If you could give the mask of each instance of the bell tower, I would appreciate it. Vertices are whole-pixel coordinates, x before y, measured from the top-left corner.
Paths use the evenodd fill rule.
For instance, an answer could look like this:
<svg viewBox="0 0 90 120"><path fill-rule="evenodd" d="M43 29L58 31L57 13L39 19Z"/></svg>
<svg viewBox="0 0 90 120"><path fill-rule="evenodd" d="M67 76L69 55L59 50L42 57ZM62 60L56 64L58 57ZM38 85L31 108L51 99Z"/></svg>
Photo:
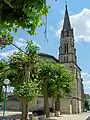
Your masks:
<svg viewBox="0 0 90 120"><path fill-rule="evenodd" d="M72 63L70 62L76 63L77 62L76 59L76 51L74 43L74 39L73 28L72 30L71 26L68 13L67 4L65 7L65 13L63 27L61 31L60 45L59 50L59 59L60 63Z"/></svg>
<svg viewBox="0 0 90 120"><path fill-rule="evenodd" d="M74 73L75 77L75 79L72 84L73 89L71 95L70 101L70 105L67 103L69 103L67 99L65 100L66 99L62 100L62 101L60 105L60 106L63 111L64 108L64 111L62 112L69 113L81 113L82 109L81 106L83 106L83 101L81 95L82 97L81 93L82 95L81 90L82 92L81 83L82 85L81 78L81 70L79 66L77 64L76 50L74 40L74 36L73 27L72 29L68 13L67 5L66 3L65 10L65 14L64 18L63 27L61 31L60 43L59 52L59 60L61 64L63 64L70 70ZM65 101L65 105L64 106L63 101ZM69 106L71 107L68 107Z"/></svg>

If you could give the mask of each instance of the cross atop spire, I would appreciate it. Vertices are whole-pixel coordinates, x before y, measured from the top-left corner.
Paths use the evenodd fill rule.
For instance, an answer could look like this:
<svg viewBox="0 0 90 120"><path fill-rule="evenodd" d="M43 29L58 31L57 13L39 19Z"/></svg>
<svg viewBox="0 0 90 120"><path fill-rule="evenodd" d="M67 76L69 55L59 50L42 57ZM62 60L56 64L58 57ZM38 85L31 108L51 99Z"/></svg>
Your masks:
<svg viewBox="0 0 90 120"><path fill-rule="evenodd" d="M67 0L66 1L66 6L64 19L63 30L65 29L70 30L71 30L71 26L68 13L67 4Z"/></svg>
<svg viewBox="0 0 90 120"><path fill-rule="evenodd" d="M67 0L66 0L65 4L66 3L67 6Z"/></svg>

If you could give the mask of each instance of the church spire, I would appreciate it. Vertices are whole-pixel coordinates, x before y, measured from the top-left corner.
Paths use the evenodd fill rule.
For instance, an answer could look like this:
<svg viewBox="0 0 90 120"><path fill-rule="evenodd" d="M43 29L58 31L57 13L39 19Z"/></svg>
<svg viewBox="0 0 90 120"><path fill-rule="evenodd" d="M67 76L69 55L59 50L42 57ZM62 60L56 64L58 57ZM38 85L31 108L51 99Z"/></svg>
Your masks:
<svg viewBox="0 0 90 120"><path fill-rule="evenodd" d="M71 30L71 26L68 13L67 4L67 0L66 2L66 6L64 19L63 30L65 29L70 30Z"/></svg>
<svg viewBox="0 0 90 120"><path fill-rule="evenodd" d="M64 18L63 29L61 31L61 38L65 37L69 37L67 36L71 37L72 36L73 38L73 28L72 30L71 26L68 13L67 4L67 0L66 2L65 14Z"/></svg>

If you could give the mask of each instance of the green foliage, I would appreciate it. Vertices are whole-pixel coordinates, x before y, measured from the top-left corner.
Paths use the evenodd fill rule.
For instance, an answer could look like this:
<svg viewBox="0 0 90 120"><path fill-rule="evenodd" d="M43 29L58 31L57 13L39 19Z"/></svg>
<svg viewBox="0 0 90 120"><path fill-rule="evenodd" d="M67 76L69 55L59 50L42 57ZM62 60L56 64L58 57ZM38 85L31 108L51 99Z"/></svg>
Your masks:
<svg viewBox="0 0 90 120"><path fill-rule="evenodd" d="M21 84L20 86L15 88L14 90L14 94L25 100L30 101L32 101L38 94L38 84L35 82L31 80L27 81L29 82L24 82L22 86Z"/></svg>
<svg viewBox="0 0 90 120"><path fill-rule="evenodd" d="M0 19L0 49L4 48L6 45L10 45L11 44L13 40L13 36L11 34L11 29L8 23L7 22L3 23L2 24Z"/></svg>
<svg viewBox="0 0 90 120"><path fill-rule="evenodd" d="M53 77L54 79L54 66L53 68L54 64L51 62L49 62L45 60L41 59L41 60L39 64L39 74L40 86L43 92L44 87L43 89L43 85L46 80L48 84L49 82Z"/></svg>
<svg viewBox="0 0 90 120"><path fill-rule="evenodd" d="M33 99L38 93L38 87L37 78L38 80L37 71L37 62L38 62L36 53L39 49L39 48L36 44L31 41L28 41L27 43L26 50L26 54L21 52L21 51L13 53L13 55L11 55L8 59L8 63L6 68L6 61L5 64L3 60L3 65L1 61L0 67L2 71L0 73L1 79L9 78L8 79L10 80L10 84L13 88L14 86L15 94L16 94L20 97L28 100L29 101Z"/></svg>
<svg viewBox="0 0 90 120"><path fill-rule="evenodd" d="M69 95L71 92L71 84L74 78L71 72L66 69L65 66L64 66L59 63L55 63L47 60L46 62L43 58L42 61L39 62L41 62L39 66L40 67L39 70L39 74L40 86L42 93L44 97L44 104L46 117L48 117L49 116L48 97L53 97L58 100L59 100L60 97L64 97L65 95Z"/></svg>
<svg viewBox="0 0 90 120"><path fill-rule="evenodd" d="M0 104L4 99L4 95L2 89L2 85L0 85Z"/></svg>
<svg viewBox="0 0 90 120"><path fill-rule="evenodd" d="M10 79L10 83L15 89L15 94L16 94L20 97L28 100L28 101L32 100L36 95L37 97L38 91L38 86L43 94L43 90L45 90L44 86L43 88L45 81L47 84L47 90L49 97L53 97L57 98L57 97L59 98L70 94L72 89L71 88L72 81L74 80L74 77L72 73L64 66L58 63L54 63L50 61L46 61L43 59L39 59L37 55L37 50L38 52L39 48L36 44L31 41L28 41L27 44L25 53L23 53L20 51L16 53L16 52L8 58L8 63L5 61L4 60L0 61L0 79L3 80L6 78ZM0 85L4 85L2 83L1 81Z"/></svg>
<svg viewBox="0 0 90 120"><path fill-rule="evenodd" d="M41 26L44 22L42 20L42 16L46 16L48 14L50 6L46 5L46 0L1 0L0 3L0 38L3 38L4 36L4 42L2 44L0 43L2 46L0 48L2 48L6 46L8 43L8 45L11 44L11 43L13 39L12 35L11 37L11 32L17 33L19 27L20 28L21 28L25 30L31 35L37 34L36 33L36 28Z"/></svg>
<svg viewBox="0 0 90 120"><path fill-rule="evenodd" d="M6 29L1 29L0 32L0 47L1 49L5 47L6 45L10 45L11 44L13 40L13 36L11 36L10 32L5 30Z"/></svg>
<svg viewBox="0 0 90 120"><path fill-rule="evenodd" d="M4 82L3 84L3 82L5 78L6 74L6 73L8 70L8 65L6 61L2 59L1 61L0 59L0 102L2 102L4 98L2 89L3 87Z"/></svg>
<svg viewBox="0 0 90 120"><path fill-rule="evenodd" d="M21 83L22 85L23 83L23 73L24 75L23 70L25 70L24 67L28 60L27 56L26 56L21 52L20 51L17 53L15 53L9 57L9 62L10 70L8 76L8 80L9 78L11 82L11 86L14 86L12 87L17 86L19 87Z"/></svg>
<svg viewBox="0 0 90 120"><path fill-rule="evenodd" d="M34 54L32 55L36 54L39 49L40 49L38 45L34 45L36 44L31 40L32 41L27 41L26 52L28 55L31 55Z"/></svg>
<svg viewBox="0 0 90 120"><path fill-rule="evenodd" d="M47 89L48 87L48 93L49 97L53 97L52 96L56 98L58 97L60 97L58 98L63 97L70 94L72 90L72 83L74 79L74 75L63 65L62 65L59 63L54 63L50 61L51 62L47 61L42 61L40 66L40 70L39 73L40 74L39 78L41 82L42 89L43 89L43 85L46 80L47 82L47 87L48 85Z"/></svg>
<svg viewBox="0 0 90 120"><path fill-rule="evenodd" d="M90 105L88 100L86 98L84 101L85 108L86 110L90 110L89 107Z"/></svg>
<svg viewBox="0 0 90 120"><path fill-rule="evenodd" d="M51 62L45 60L41 60L40 65L40 72L39 70L40 74L40 78L44 78L48 80L49 78L53 77L54 72L53 74L54 70L54 64Z"/></svg>
<svg viewBox="0 0 90 120"><path fill-rule="evenodd" d="M53 86L49 87L49 93L52 97L53 94L53 97L57 98L58 96L58 98L63 97L70 94L72 90L72 84L74 79L74 75L63 65L56 63L54 67L55 72L54 73L54 77L55 77L53 81L54 87ZM53 92L50 92L51 91Z"/></svg>
<svg viewBox="0 0 90 120"><path fill-rule="evenodd" d="M42 24L41 19L42 15L47 15L48 11L48 7L49 8L45 3L45 0L39 0L35 1L35 0L34 1L26 0L18 0L20 1L16 0L17 1L13 0L7 0L9 1L5 0L4 1L2 0L1 1L0 7L1 9L1 23L3 23L7 22L9 25L9 27L12 27L14 25L18 27L16 28L20 27L24 29L28 29L28 31L30 34L34 34L34 33L36 26L40 26Z"/></svg>
<svg viewBox="0 0 90 120"><path fill-rule="evenodd" d="M0 60L0 85L3 85L3 82L6 76L8 69L9 69L8 64L5 60L1 59L3 60Z"/></svg>
<svg viewBox="0 0 90 120"><path fill-rule="evenodd" d="M53 76L54 72L53 74L54 71L52 62L44 61L42 58L39 65L39 76L40 84L39 84L41 89L42 95L43 93L44 101L44 107L45 109L44 110L47 118L48 116L49 118L49 110L48 97L48 89L49 85L48 87L49 80L50 82L52 78L53 80Z"/></svg>

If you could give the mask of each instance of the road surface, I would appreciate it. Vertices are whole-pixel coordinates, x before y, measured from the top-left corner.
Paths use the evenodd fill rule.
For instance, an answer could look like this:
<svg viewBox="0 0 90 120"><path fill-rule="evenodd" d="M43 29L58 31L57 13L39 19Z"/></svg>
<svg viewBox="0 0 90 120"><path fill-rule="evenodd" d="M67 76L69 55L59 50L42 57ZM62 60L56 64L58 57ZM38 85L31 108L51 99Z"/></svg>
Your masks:
<svg viewBox="0 0 90 120"><path fill-rule="evenodd" d="M90 112L86 112L86 113L79 114L67 115L62 115L59 117L57 117L57 120L90 120ZM6 120L11 120L15 119L19 120L21 116L21 112L13 112L7 111L5 115L6 116ZM0 112L0 120L4 119L3 118L2 115L3 117L3 113L1 110Z"/></svg>

